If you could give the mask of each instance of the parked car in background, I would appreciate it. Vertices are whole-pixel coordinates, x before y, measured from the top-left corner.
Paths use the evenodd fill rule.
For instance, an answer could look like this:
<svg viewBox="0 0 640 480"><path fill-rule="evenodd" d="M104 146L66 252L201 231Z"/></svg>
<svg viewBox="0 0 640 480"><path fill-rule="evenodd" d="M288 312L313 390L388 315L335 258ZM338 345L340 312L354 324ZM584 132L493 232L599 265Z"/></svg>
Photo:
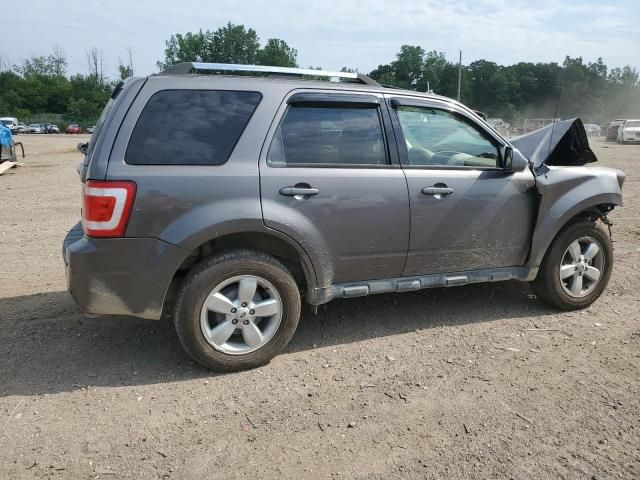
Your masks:
<svg viewBox="0 0 640 480"><path fill-rule="evenodd" d="M640 119L628 119L619 127L617 141L622 144L627 143L636 142L640 142Z"/></svg>
<svg viewBox="0 0 640 480"><path fill-rule="evenodd" d="M595 124L584 124L584 127L586 132L588 136L600 136L601 129L599 125Z"/></svg>
<svg viewBox="0 0 640 480"><path fill-rule="evenodd" d="M617 119L611 122L610 122L607 128L606 132L606 136L605 140L609 142L617 141L619 128L625 121L624 119Z"/></svg>
<svg viewBox="0 0 640 480"><path fill-rule="evenodd" d="M87 133L93 134L95 130L96 126L94 125L92 126L87 128Z"/></svg>
<svg viewBox="0 0 640 480"><path fill-rule="evenodd" d="M70 124L66 129L66 133L69 134L81 134L82 132L82 128L77 124Z"/></svg>
<svg viewBox="0 0 640 480"><path fill-rule="evenodd" d="M55 134L59 133L59 128L58 126L54 124L50 124L48 131L48 133L55 133Z"/></svg>
<svg viewBox="0 0 640 480"><path fill-rule="evenodd" d="M28 125L26 134L27 133L32 134L41 134L45 133L43 124L39 124L36 123Z"/></svg>
<svg viewBox="0 0 640 480"><path fill-rule="evenodd" d="M227 371L263 366L286 346L296 330L303 300L315 307L335 299L495 281L531 281L537 298L559 309L574 310L589 307L605 290L614 265L610 237L597 221L608 222L607 213L622 202L623 171L583 166L596 161L580 119L567 120L507 141L467 107L447 97L386 87L361 74L261 66L182 63L147 78L130 78L118 85L105 108L79 169L83 190L82 220L66 236L62 248L69 291L77 303L90 314L130 315L159 321L166 306L173 306L173 320L181 343L194 360L209 368ZM307 79L313 78L341 79L341 83Z"/></svg>
<svg viewBox="0 0 640 480"><path fill-rule="evenodd" d="M27 125L24 123L20 122L18 125L16 132L17 133L26 133L27 131Z"/></svg>
<svg viewBox="0 0 640 480"><path fill-rule="evenodd" d="M0 123L4 126L10 129L12 133L17 133L18 128L19 124L18 119L15 117L0 117Z"/></svg>

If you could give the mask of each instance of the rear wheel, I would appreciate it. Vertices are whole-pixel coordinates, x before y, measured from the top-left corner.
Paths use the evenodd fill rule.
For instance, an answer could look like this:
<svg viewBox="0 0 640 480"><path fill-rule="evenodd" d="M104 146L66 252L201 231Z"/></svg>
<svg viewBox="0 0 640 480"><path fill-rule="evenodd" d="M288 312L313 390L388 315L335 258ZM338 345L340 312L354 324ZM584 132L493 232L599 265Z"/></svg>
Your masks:
<svg viewBox="0 0 640 480"><path fill-rule="evenodd" d="M598 225L590 221L584 220L573 223L560 232L551 245L543 261L537 277L532 285L538 297L547 304L565 310L572 310L585 308L591 304L602 294L608 283L611 274L613 262L613 252L609 237Z"/></svg>
<svg viewBox="0 0 640 480"><path fill-rule="evenodd" d="M287 345L296 330L300 314L301 302L298 288L290 272L273 257L257 252L243 250L230 252L210 258L194 269L185 281L177 299L174 317L177 332L183 346L192 358L208 368L219 371L233 371L256 367L267 363Z"/></svg>

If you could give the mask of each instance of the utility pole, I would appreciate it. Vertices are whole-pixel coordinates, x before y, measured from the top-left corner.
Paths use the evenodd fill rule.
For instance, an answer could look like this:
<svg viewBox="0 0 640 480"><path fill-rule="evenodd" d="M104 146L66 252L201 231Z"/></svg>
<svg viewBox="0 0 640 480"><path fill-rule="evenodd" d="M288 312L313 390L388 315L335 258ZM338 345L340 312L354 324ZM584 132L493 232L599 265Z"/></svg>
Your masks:
<svg viewBox="0 0 640 480"><path fill-rule="evenodd" d="M460 49L459 54L458 77L457 98L459 102L461 98L461 77L462 71L461 67L462 57L462 52Z"/></svg>

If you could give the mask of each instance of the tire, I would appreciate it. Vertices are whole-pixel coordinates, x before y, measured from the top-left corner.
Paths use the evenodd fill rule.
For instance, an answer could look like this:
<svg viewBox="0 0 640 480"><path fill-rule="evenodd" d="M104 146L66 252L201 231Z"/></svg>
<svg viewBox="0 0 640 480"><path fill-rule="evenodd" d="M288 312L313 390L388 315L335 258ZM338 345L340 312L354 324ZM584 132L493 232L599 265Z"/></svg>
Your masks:
<svg viewBox="0 0 640 480"><path fill-rule="evenodd" d="M596 223L588 220L579 220L568 225L556 236L545 255L536 279L532 283L532 287L538 298L548 305L564 310L574 310L586 308L594 302L602 293L606 287L610 278L613 264L613 251L610 239L606 232ZM574 263L573 259L576 255L577 251L569 252L570 248L576 241L580 247L580 258L585 260ZM599 251L590 261L585 258L589 256L590 242L595 243ZM597 281L592 280L593 274L591 268L596 268L600 273ZM561 265L564 275L569 275L565 280L561 280ZM583 275L583 268L587 269ZM575 284L576 279L580 284Z"/></svg>
<svg viewBox="0 0 640 480"><path fill-rule="evenodd" d="M248 250L236 250L210 257L195 267L186 277L178 295L174 311L174 323L180 342L191 357L205 367L215 371L228 372L254 368L265 364L283 350L294 334L300 317L301 301L298 287L291 273L275 258L259 252ZM267 303L279 306L279 313L270 316L258 317L258 310ZM255 280L256 287L248 304L241 301L247 294L241 295L242 285L250 285ZM217 341L216 326L222 337L230 335L224 342ZM217 310L205 309L205 300L209 306L215 304ZM255 333L256 329L260 332L260 341L256 341ZM235 306L228 304L232 300ZM234 310L226 310L232 306ZM251 309L255 304L256 310Z"/></svg>

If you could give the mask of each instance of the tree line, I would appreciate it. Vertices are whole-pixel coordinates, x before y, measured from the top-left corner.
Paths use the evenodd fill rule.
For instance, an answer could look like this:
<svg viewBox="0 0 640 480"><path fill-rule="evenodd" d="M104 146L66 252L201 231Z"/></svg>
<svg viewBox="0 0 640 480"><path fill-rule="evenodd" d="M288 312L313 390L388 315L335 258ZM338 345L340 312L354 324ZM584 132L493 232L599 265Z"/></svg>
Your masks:
<svg viewBox="0 0 640 480"><path fill-rule="evenodd" d="M461 101L471 107L482 111L491 117L500 117L513 123L527 118L563 118L580 117L587 123L598 123L618 118L640 117L640 84L638 71L630 66L609 69L600 57L596 62L585 63L581 57L574 58L567 56L561 66L555 62L545 63L535 63L523 62L508 66L502 66L488 60L477 60L462 66ZM457 97L458 77L458 65L447 60L442 52L432 51L426 52L422 47L404 45L393 62L379 66L368 75L381 83L424 92L429 88L438 94L453 98Z"/></svg>
<svg viewBox="0 0 640 480"><path fill-rule="evenodd" d="M461 101L473 108L514 123L526 118L551 118L555 116L566 118L581 116L586 123L598 123L618 118L640 117L640 78L637 70L629 66L609 69L600 57L596 62L584 62L581 57L574 58L567 56L562 64L521 62L514 65L502 66L488 60L477 60L461 67ZM18 65L8 66L0 57L0 116L15 116L25 121L47 121L44 117L58 116L60 123L78 122L84 125L95 122L117 81L134 75L132 48L127 49L126 61L118 61L118 78L108 78L104 71L104 54L100 48L86 50L88 74L67 75L67 59L62 48L54 46L50 55L28 57ZM159 71L173 64L188 61L268 65L291 67L298 66L297 51L280 38L269 38L262 44L255 29L229 23L217 30L173 35L165 42L164 58L156 63ZM458 84L458 63L447 60L443 52L429 51L420 46L403 45L393 61L379 66L367 74L382 84L419 91L430 91L456 99ZM358 71L353 65L342 70Z"/></svg>

